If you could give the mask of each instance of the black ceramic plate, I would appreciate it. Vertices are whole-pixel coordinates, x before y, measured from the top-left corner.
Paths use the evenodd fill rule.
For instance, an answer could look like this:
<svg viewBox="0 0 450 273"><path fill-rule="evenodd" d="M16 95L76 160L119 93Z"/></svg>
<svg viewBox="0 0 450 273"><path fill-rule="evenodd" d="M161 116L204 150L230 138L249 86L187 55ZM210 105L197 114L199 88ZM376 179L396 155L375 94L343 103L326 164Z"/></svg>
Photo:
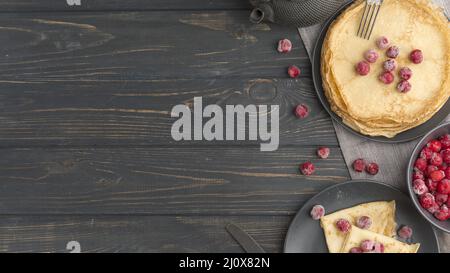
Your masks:
<svg viewBox="0 0 450 273"><path fill-rule="evenodd" d="M378 201L396 201L396 219L398 226L405 225L411 226L413 230L413 235L412 242L421 242L420 253L439 253L439 247L435 233L431 225L419 214L408 196L396 189L388 185L377 182L362 180L357 180L338 184L327 189L318 194L307 202L300 210L295 217L291 224L286 237L284 249L286 253L328 253L324 235L319 222L312 219L309 214L312 207L317 204L323 205L328 213L330 213L363 203Z"/></svg>
<svg viewBox="0 0 450 273"><path fill-rule="evenodd" d="M450 112L450 100L448 100L442 108L428 121L421 125L399 134L393 138L379 137L373 137L361 134L355 131L343 123L342 119L332 111L323 89L322 85L321 66L321 54L323 42L330 25L349 4L346 4L327 21L321 31L314 49L312 65L313 71L312 70L315 88L320 101L326 110L331 116L335 120L345 128L354 134L369 139L380 142L393 143L398 143L410 141L419 138L440 124L447 116Z"/></svg>

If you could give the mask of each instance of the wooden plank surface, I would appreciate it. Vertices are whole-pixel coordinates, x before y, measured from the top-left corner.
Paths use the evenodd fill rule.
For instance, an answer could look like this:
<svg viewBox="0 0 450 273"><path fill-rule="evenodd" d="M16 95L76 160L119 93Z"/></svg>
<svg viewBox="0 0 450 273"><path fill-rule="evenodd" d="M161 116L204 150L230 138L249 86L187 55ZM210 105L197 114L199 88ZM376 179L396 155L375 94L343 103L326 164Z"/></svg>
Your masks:
<svg viewBox="0 0 450 273"><path fill-rule="evenodd" d="M258 148L234 148L230 147L200 148L167 147L157 148L110 148L12 149L3 149L0 159L0 214L71 214L159 214L288 215L293 215L300 206L314 194L328 186L347 180L349 175L339 149L333 149L330 158L326 160L318 160L315 154L315 147L284 147L275 153L260 152ZM298 165L308 159L316 163L317 173L309 178L299 174Z"/></svg>

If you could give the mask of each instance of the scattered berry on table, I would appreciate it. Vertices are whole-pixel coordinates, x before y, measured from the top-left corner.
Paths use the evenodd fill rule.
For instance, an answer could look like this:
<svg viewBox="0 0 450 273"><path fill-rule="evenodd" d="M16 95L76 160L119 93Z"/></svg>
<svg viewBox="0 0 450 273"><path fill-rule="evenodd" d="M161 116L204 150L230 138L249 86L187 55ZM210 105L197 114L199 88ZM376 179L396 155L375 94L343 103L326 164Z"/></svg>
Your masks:
<svg viewBox="0 0 450 273"><path fill-rule="evenodd" d="M302 119L303 119L309 116L309 107L307 105L303 104L300 104L295 107L294 112L297 118Z"/></svg>
<svg viewBox="0 0 450 273"><path fill-rule="evenodd" d="M356 222L356 226L362 229L369 229L371 227L372 223L372 221L370 217L368 216L362 216L358 218Z"/></svg>
<svg viewBox="0 0 450 273"><path fill-rule="evenodd" d="M377 175L379 171L379 167L377 163L371 163L369 164L368 164L366 168L366 172L371 175Z"/></svg>
<svg viewBox="0 0 450 273"><path fill-rule="evenodd" d="M390 72L394 71L397 67L397 61L394 59L390 59L386 60L383 64L383 69L386 71Z"/></svg>
<svg viewBox="0 0 450 273"><path fill-rule="evenodd" d="M414 64L418 64L422 63L424 58L423 56L423 52L421 50L417 49L413 51L412 51L410 55L410 59Z"/></svg>
<svg viewBox="0 0 450 273"><path fill-rule="evenodd" d="M292 49L292 42L288 39L283 39L278 42L278 49L277 47L278 52L283 53L289 53Z"/></svg>
<svg viewBox="0 0 450 273"><path fill-rule="evenodd" d="M359 172L363 172L366 166L366 164L364 160L362 159L356 159L353 163L353 167L354 171Z"/></svg>
<svg viewBox="0 0 450 273"><path fill-rule="evenodd" d="M344 233L348 233L351 229L351 224L348 220L344 219L340 219L336 221L336 226L340 232Z"/></svg>
<svg viewBox="0 0 450 273"><path fill-rule="evenodd" d="M399 70L399 74L400 78L404 79L405 80L410 80L412 77L413 73L411 69L407 67L404 67Z"/></svg>
<svg viewBox="0 0 450 273"><path fill-rule="evenodd" d="M326 147L321 147L317 150L317 154L320 158L325 159L327 159L329 157L330 153L330 149Z"/></svg>
<svg viewBox="0 0 450 273"><path fill-rule="evenodd" d="M371 69L370 68L370 63L366 61L360 61L356 66L356 71L359 75L364 76L368 75L369 74Z"/></svg>
<svg viewBox="0 0 450 273"><path fill-rule="evenodd" d="M309 176L313 174L314 174L315 170L315 166L310 162L306 162L300 165L300 170L303 175Z"/></svg>
<svg viewBox="0 0 450 273"><path fill-rule="evenodd" d="M412 228L406 225L404 225L399 229L397 233L399 237L406 240L411 238L413 234L413 232Z"/></svg>
<svg viewBox="0 0 450 273"><path fill-rule="evenodd" d="M325 208L321 205L315 205L312 209L310 213L311 217L315 220L318 220L322 218L325 214Z"/></svg>
<svg viewBox="0 0 450 273"><path fill-rule="evenodd" d="M390 46L386 52L386 55L390 58L397 58L400 52L400 51L399 47L395 46L391 46L391 48Z"/></svg>
<svg viewBox="0 0 450 273"><path fill-rule="evenodd" d="M376 43L377 43L378 48L381 49L387 49L389 47L390 43L389 39L387 37L383 36L379 38L378 38Z"/></svg>
<svg viewBox="0 0 450 273"><path fill-rule="evenodd" d="M300 76L301 72L300 68L296 67L298 66L292 65L288 67L288 73L291 78L298 78Z"/></svg>
<svg viewBox="0 0 450 273"><path fill-rule="evenodd" d="M386 72L381 73L379 77L379 80L384 83L387 84L391 84L394 80L394 74L388 71L384 71Z"/></svg>
<svg viewBox="0 0 450 273"><path fill-rule="evenodd" d="M364 55L365 60L366 60L370 63L374 63L378 60L379 56L379 54L373 49L366 51Z"/></svg>

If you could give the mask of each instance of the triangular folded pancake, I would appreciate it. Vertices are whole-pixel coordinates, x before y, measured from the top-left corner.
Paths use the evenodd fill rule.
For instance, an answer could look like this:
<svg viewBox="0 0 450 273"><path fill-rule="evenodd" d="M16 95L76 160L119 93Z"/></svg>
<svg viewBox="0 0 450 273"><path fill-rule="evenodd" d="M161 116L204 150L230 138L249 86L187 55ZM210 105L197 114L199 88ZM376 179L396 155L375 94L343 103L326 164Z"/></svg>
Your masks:
<svg viewBox="0 0 450 273"><path fill-rule="evenodd" d="M345 240L342 248L340 252L343 253L349 253L350 250L355 247L359 247L362 241L367 240L371 240L384 245L384 253L417 253L417 252L421 244L412 244L410 245L399 241L393 238L372 232L368 230L363 230L355 226L353 226L351 230L348 234Z"/></svg>
<svg viewBox="0 0 450 273"><path fill-rule="evenodd" d="M347 236L338 230L335 225L336 221L342 218L348 220L351 224L355 225L358 218L362 216L367 216L371 218L372 224L369 230L381 234L392 237L396 234L395 209L395 201L388 202L384 201L374 202L358 205L354 207L338 211L334 213L322 217L321 221L321 225L324 231L328 248L330 253L339 253Z"/></svg>

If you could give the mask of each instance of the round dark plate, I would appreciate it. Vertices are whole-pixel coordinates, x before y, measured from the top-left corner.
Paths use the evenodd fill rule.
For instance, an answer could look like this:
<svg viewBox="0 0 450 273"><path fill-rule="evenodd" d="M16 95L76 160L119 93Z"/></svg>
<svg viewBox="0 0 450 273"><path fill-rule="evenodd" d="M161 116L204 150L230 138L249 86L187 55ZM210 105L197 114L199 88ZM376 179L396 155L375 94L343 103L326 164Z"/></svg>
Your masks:
<svg viewBox="0 0 450 273"><path fill-rule="evenodd" d="M343 123L342 119L332 111L328 101L325 96L322 84L321 67L321 56L322 46L328 29L331 24L340 14L344 10L352 3L350 2L345 5L336 12L324 25L321 31L313 52L312 69L313 79L316 92L320 101L326 110L335 121L354 134L364 138L379 142L390 143L398 143L407 142L419 138L437 126L447 117L450 112L450 100L448 100L442 108L429 120L423 124L399 134L393 138L367 136L355 131Z"/></svg>
<svg viewBox="0 0 450 273"><path fill-rule="evenodd" d="M421 151L430 140L435 139L445 134L450 134L450 123L445 123L431 131L426 135L422 138L416 146L411 156L410 160L408 164L407 173L407 185L409 193L418 211L432 224L436 227L445 232L450 233L450 220L444 221L440 221L437 219L430 213L421 206L419 200L418 196L413 192L412 186L412 177L414 168L414 164L419 155Z"/></svg>
<svg viewBox="0 0 450 273"><path fill-rule="evenodd" d="M396 201L396 220L399 227L403 225L411 226L414 232L412 242L418 242L422 245L419 250L420 253L439 253L439 248L437 238L432 226L419 214L408 196L391 186L377 182L364 180L357 180L338 184L328 188L315 196L306 203L300 210L295 217L290 226L285 241L284 252L289 253L328 253L324 235L319 221L313 220L309 214L312 207L317 204L322 204L328 213L330 213L364 203L376 201Z"/></svg>

